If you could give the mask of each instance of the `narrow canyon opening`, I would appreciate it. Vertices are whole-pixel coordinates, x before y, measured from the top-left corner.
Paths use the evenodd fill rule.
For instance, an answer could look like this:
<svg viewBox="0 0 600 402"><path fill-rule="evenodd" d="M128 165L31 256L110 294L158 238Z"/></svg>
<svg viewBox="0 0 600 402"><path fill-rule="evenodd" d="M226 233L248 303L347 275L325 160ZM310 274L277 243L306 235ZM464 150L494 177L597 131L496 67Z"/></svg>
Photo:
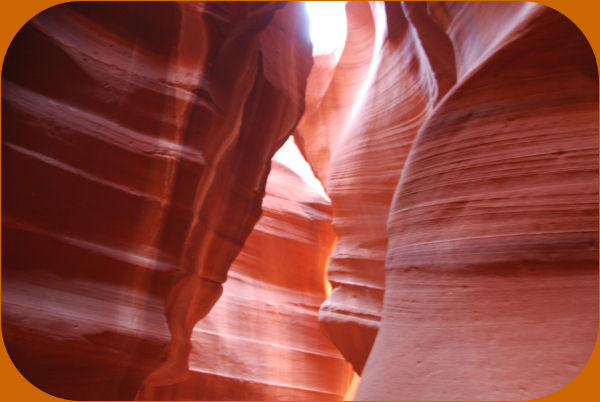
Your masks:
<svg viewBox="0 0 600 402"><path fill-rule="evenodd" d="M331 203L320 182L315 176L290 136L273 156L262 205L262 214L250 233L241 250L229 268L222 294L209 313L196 324L192 332L188 379L162 387L146 386L135 396L139 400L192 398L199 391L208 399L236 399L240 381L247 392L257 399L269 398L287 399L301 395L306 399L331 400L342 399L349 386L352 369L321 330L318 321L318 310L331 288L326 276L326 266L335 241L331 223Z"/></svg>
<svg viewBox="0 0 600 402"><path fill-rule="evenodd" d="M347 26L347 22L345 10L346 1L304 1L308 18L309 30L309 36L313 47L312 56L321 55L335 54L338 58L346 40Z"/></svg>

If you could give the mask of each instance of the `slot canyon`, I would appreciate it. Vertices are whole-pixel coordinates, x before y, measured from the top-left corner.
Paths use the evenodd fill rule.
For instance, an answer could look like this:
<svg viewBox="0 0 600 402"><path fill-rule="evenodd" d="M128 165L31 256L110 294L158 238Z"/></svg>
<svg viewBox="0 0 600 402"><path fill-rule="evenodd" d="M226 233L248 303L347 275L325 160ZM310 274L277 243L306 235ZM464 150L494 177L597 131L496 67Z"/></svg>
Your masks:
<svg viewBox="0 0 600 402"><path fill-rule="evenodd" d="M524 2L349 2L331 5L338 13L323 16L329 49L318 49L311 15L329 6L299 2L71 2L49 8L28 21L15 36L3 62L1 87L2 223L1 317L3 342L16 369L33 385L54 396L76 400L522 400L550 395L570 382L583 369L595 346L598 327L598 77L595 57L584 35L567 17L541 4Z"/></svg>

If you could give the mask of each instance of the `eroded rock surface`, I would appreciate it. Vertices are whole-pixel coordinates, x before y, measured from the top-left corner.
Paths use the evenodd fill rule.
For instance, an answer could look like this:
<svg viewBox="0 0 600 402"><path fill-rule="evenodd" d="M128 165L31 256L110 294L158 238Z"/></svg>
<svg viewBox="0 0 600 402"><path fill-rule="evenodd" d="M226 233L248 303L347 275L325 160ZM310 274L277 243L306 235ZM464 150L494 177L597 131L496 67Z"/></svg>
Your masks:
<svg viewBox="0 0 600 402"><path fill-rule="evenodd" d="M54 7L35 17L18 33L6 57L2 80L2 320L4 341L16 366L34 384L52 394L73 399L132 399L143 381L147 384L177 383L186 372L192 327L218 300L227 271L258 218L271 157L294 128L303 111L305 82L311 65L310 46L305 37L302 4L250 3L231 5L215 3L104 4L74 3Z"/></svg>
<svg viewBox="0 0 600 402"><path fill-rule="evenodd" d="M326 187L331 198L334 211L334 229L339 238L331 257L328 277L333 286L333 291L321 308L320 320L332 340L353 365L357 372L361 372L377 333L385 284L384 269L388 238L386 227L392 197L414 137L439 98L443 95L455 78L452 74L439 73L434 70L424 49L436 54L448 53L449 39L436 49L435 36L430 37L426 29L435 22L418 14L423 4L409 6L415 15L420 15L419 22L425 24L425 33L412 28L401 3L385 4L348 3L349 27L358 26L353 31L349 28L347 43L329 88L312 117L314 126L329 128L338 115L344 115L344 125L328 131L338 135L324 154L330 155L322 174L327 174ZM306 130L303 119L296 134L303 137L305 143L318 144L322 132ZM346 109L330 106L340 91L337 87L347 88ZM362 75L361 86L352 86L353 81L346 78L347 71ZM355 40L351 33L363 32L362 42ZM310 162L313 150L307 147L304 152ZM344 63L347 58L353 69L349 70Z"/></svg>
<svg viewBox="0 0 600 402"><path fill-rule="evenodd" d="M324 55L311 59L301 3L185 3L105 5L77 3L58 6L39 15L22 29L7 54L2 76L2 334L14 363L30 381L50 393L73 399L342 399L351 378L350 365L363 376L356 397L369 400L426 400L533 399L560 389L581 370L594 346L598 322L598 77L594 56L581 32L563 16L539 4L522 2L348 2L348 36L340 55ZM291 133L330 197L312 190L286 167L275 161L264 193L273 154ZM327 299L323 271L326 265L333 290Z"/></svg>
<svg viewBox="0 0 600 402"><path fill-rule="evenodd" d="M564 16L535 3L404 3L386 3L384 38L376 39L371 58L365 53L361 59L371 66L365 98L355 97L355 114L328 147L325 184L332 200L334 229L339 237L328 271L334 290L322 306L320 318L330 337L363 376L356 398L372 400L471 399L528 399L543 396L564 386L581 370L592 350L596 336L598 288L598 144L598 81L594 57L584 37ZM317 115L327 116L313 126L328 126L340 109L328 107L326 90ZM377 38L382 8L373 3L370 8ZM310 131L301 131L301 124L297 132L307 144L313 142ZM314 150L304 147L309 161Z"/></svg>
<svg viewBox="0 0 600 402"><path fill-rule="evenodd" d="M364 372L357 399L448 399L532 399L550 394L570 382L584 366L595 345L598 319L598 82L594 56L584 37L570 21L550 9L529 4L522 7L520 27L503 38L480 64L468 73L433 112L416 137L392 203L388 225L389 239L386 266L386 288L381 327ZM450 8L454 25L456 18L477 17L476 10Z"/></svg>
<svg viewBox="0 0 600 402"><path fill-rule="evenodd" d="M342 400L352 375L352 368L319 328L318 309L326 296L325 265L333 244L334 236L331 226L331 208L329 200L321 190L312 188L291 170L294 166L282 164L276 154L268 180L262 207L263 213L229 271L223 294L210 313L195 326L191 339L190 376L186 381L163 387L145 387L138 395L139 399L162 400ZM293 142L285 145L287 153L294 152L301 157Z"/></svg>

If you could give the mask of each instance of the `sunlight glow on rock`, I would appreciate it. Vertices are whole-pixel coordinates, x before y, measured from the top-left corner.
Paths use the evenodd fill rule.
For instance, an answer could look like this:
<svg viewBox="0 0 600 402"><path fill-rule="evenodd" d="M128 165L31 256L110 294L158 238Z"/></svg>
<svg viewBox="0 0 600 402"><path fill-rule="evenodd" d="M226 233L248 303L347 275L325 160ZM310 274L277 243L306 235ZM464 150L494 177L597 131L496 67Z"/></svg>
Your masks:
<svg viewBox="0 0 600 402"><path fill-rule="evenodd" d="M345 42L347 25L345 9L346 1L306 1L305 4L309 19L310 29L310 36L313 46L313 55L318 55L329 54L337 51L341 51Z"/></svg>
<svg viewBox="0 0 600 402"><path fill-rule="evenodd" d="M318 194L329 200L329 198L325 192L321 183L314 175L310 166L302 155L295 142L293 136L290 136L284 144L276 153L272 159L275 160L286 166L299 175L306 184L310 188Z"/></svg>

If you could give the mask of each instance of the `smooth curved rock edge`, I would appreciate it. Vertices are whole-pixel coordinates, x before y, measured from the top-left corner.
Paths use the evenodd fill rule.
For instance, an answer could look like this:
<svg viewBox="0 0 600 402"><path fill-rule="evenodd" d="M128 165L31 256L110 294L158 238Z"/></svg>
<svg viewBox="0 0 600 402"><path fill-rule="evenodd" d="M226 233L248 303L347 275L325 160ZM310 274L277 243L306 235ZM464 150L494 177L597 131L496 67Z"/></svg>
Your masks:
<svg viewBox="0 0 600 402"><path fill-rule="evenodd" d="M563 16L537 3L436 3L386 3L386 20L377 23L381 8L372 3L370 19L354 11L358 4L347 5L349 24L359 24L371 33L363 43L369 43L382 29L387 37L374 50L352 47L352 40L342 54L340 71L344 71L343 58L363 61L352 64L353 70L371 80L363 98L356 97L353 120L329 132L326 152L306 145L301 148L322 179L332 200L334 229L339 237L327 274L335 289L321 307L320 320L331 339L362 376L356 399L375 400L428 400L531 399L551 393L568 383L586 363L595 341L598 324L598 75L593 53L580 31ZM320 116L309 125L329 128L345 112L338 106L329 106L338 93L335 69L331 83L311 116ZM302 130L302 121L296 132L304 144L323 144L320 131ZM372 75L359 68L366 65L375 70Z"/></svg>
<svg viewBox="0 0 600 402"><path fill-rule="evenodd" d="M141 386L177 383L188 374L191 330L219 298L229 268L260 215L271 157L292 131L303 112L306 81L312 62L301 4L269 3L220 4L186 3L72 3L49 8L27 23L15 38L7 54L2 77L2 173L3 198L2 327L8 353L24 376L44 391L68 399L133 399Z"/></svg>

